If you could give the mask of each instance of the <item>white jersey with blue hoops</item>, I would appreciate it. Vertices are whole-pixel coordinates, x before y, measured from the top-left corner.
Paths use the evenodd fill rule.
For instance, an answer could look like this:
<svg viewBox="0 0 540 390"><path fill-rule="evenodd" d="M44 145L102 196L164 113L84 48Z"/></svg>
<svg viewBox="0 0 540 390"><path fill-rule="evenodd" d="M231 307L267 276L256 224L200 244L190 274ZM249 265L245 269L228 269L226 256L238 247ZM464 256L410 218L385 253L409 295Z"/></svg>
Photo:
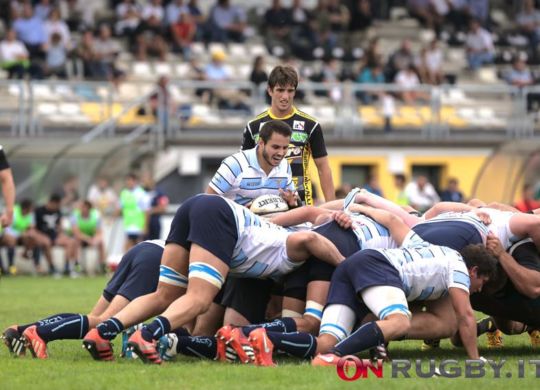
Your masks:
<svg viewBox="0 0 540 390"><path fill-rule="evenodd" d="M278 278L283 275L290 272L302 264L293 262L288 259L286 248L286 241L288 237L292 232L263 219L244 207L228 199L225 199L235 215L238 238L237 242L235 246L230 267L229 273L236 276L255 278Z"/></svg>
<svg viewBox="0 0 540 390"><path fill-rule="evenodd" d="M408 301L435 300L447 294L449 288L459 288L469 293L470 279L466 265L461 255L456 251L447 247L434 245L422 240L416 233L410 232L399 249L377 249L398 271L403 283L403 288Z"/></svg>
<svg viewBox="0 0 540 390"><path fill-rule="evenodd" d="M256 198L262 195L271 194L279 195L279 189L295 191L295 187L292 178L291 169L286 159L283 159L280 164L272 169L268 175L263 170L260 166L257 157L257 147L236 153L224 159L211 181L209 185L216 193L234 201L242 205L246 205L252 202Z"/></svg>

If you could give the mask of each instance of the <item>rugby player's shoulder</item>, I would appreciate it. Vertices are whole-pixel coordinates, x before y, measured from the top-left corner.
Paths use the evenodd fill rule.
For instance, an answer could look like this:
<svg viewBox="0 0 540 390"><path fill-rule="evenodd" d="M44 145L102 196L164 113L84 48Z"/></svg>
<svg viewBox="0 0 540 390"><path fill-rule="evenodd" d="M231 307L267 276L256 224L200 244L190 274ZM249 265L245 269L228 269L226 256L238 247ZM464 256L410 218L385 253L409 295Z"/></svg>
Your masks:
<svg viewBox="0 0 540 390"><path fill-rule="evenodd" d="M269 116L268 111L267 109L259 114L253 119L248 122L249 123L251 123L259 121Z"/></svg>
<svg viewBox="0 0 540 390"><path fill-rule="evenodd" d="M318 122L318 120L312 116L302 111L297 109L295 113L301 117L314 122Z"/></svg>

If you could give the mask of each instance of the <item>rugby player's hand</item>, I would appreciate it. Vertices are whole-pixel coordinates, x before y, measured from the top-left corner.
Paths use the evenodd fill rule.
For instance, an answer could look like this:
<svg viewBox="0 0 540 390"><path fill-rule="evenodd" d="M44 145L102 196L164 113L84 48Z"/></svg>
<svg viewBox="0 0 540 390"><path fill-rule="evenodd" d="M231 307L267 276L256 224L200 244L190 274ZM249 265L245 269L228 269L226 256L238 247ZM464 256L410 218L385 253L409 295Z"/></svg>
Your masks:
<svg viewBox="0 0 540 390"><path fill-rule="evenodd" d="M487 213L481 210L476 210L474 211L476 215L485 226L490 225L492 221L490 215Z"/></svg>
<svg viewBox="0 0 540 390"><path fill-rule="evenodd" d="M504 247L503 247L501 242L500 241L494 234L490 232L487 237L486 246L486 247L490 253L491 253L498 258L501 254L505 253Z"/></svg>
<svg viewBox="0 0 540 390"><path fill-rule="evenodd" d="M349 214L346 213L342 211L337 211L332 213L332 216L334 220L338 223L338 225L344 229L348 229L352 227L352 220Z"/></svg>
<svg viewBox="0 0 540 390"><path fill-rule="evenodd" d="M297 192L294 192L290 190L287 190L279 189L279 193L282 198L286 201L290 208L297 207L299 198Z"/></svg>

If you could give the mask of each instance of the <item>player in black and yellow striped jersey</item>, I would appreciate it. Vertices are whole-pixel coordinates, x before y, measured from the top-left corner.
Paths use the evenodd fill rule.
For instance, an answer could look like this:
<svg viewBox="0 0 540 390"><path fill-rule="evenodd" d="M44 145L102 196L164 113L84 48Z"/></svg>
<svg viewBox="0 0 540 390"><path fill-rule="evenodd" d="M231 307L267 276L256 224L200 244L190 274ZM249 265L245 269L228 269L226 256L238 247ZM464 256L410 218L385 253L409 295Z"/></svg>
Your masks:
<svg viewBox="0 0 540 390"><path fill-rule="evenodd" d="M313 197L310 176L308 169L309 159L313 158L318 171L321 187L326 201L333 200L335 196L334 187L321 125L317 120L294 107L293 103L298 83L298 76L296 70L289 66L277 66L272 71L269 77L267 90L271 98L271 105L269 109L259 115L248 123L244 131L243 137L242 150L250 149L256 146L260 129L265 122L277 119L288 123L293 130L288 152L286 156L290 164L295 185L303 202L309 205L313 204Z"/></svg>

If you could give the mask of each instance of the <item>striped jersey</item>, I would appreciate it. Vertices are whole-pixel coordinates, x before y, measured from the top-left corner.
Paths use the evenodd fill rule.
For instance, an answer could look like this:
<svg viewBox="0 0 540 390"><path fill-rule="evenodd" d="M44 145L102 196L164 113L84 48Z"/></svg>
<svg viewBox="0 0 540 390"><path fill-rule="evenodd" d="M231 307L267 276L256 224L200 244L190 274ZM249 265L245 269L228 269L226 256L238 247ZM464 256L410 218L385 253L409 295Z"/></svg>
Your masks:
<svg viewBox="0 0 540 390"><path fill-rule="evenodd" d="M447 294L450 288L459 288L469 293L470 281L468 270L464 261L459 253L447 247L434 245L424 241L415 233L411 231L405 239L401 247L397 249L377 249L397 270L403 282L403 289L408 301L423 300L435 300Z"/></svg>
<svg viewBox="0 0 540 390"><path fill-rule="evenodd" d="M288 258L286 248L286 241L291 232L256 215L246 208L224 197L234 214L237 228L237 242L234 249L230 266L230 274L248 278L278 278L298 267L303 263L293 263Z"/></svg>
<svg viewBox="0 0 540 390"><path fill-rule="evenodd" d="M258 141L260 128L267 122L271 120L282 120L291 126L292 132L290 143L286 158L290 162L294 182L300 197L304 204L313 205L313 197L310 176L308 169L308 165L311 158L318 158L327 156L327 152L324 140L322 129L318 121L312 117L294 107L293 112L287 116L282 118L278 118L271 114L270 109L262 113L247 124L243 134L242 150L250 149L254 147Z"/></svg>
<svg viewBox="0 0 540 390"><path fill-rule="evenodd" d="M215 192L242 205L246 205L252 202L256 198L262 195L270 194L279 195L279 189L295 191L295 187L292 181L291 169L287 161L283 159L280 164L272 169L268 175L265 172L260 166L257 157L258 146L254 148L236 153L224 159L211 181L209 185Z"/></svg>

